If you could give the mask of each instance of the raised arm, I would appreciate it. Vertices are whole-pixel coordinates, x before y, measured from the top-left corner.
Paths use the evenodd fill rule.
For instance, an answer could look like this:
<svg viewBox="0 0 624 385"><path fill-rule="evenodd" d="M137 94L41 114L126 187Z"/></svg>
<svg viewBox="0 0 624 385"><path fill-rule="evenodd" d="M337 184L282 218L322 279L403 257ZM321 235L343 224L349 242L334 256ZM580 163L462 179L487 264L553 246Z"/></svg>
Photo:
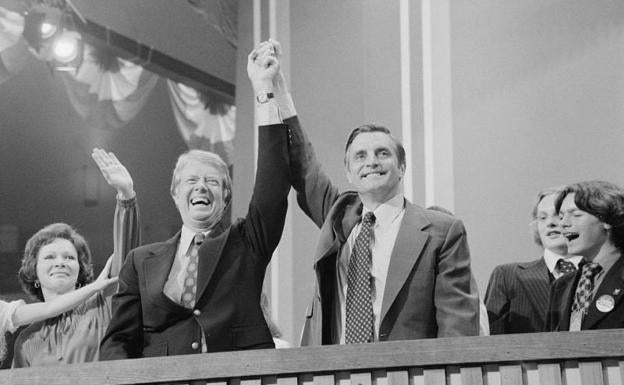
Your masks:
<svg viewBox="0 0 624 385"><path fill-rule="evenodd" d="M317 226L321 227L327 214L338 196L339 192L322 168L317 158L310 140L300 124L291 94L290 94L287 81L281 69L279 68L270 86L273 92L277 115L289 127L289 143L288 150L290 170L290 181L297 194L297 200L300 207L308 217L312 219ZM279 63L281 59L282 51L281 45L273 39L260 44L256 51L258 56L268 55L276 58ZM263 106L257 106L257 115L259 119L259 124L269 124L275 120L262 120L267 116L275 119L275 113L271 114L262 110Z"/></svg>
<svg viewBox="0 0 624 385"><path fill-rule="evenodd" d="M112 266L110 270L110 276L114 277L118 276L124 258L130 250L140 245L140 232L138 206L136 200L136 194L133 187L133 180L130 174L126 168L117 158L114 153L95 148L92 153L92 157L98 166L103 176L109 185L115 189L117 193L116 198L117 202L115 211L114 224L114 246Z"/></svg>
<svg viewBox="0 0 624 385"><path fill-rule="evenodd" d="M273 79L279 70L279 63L273 55L263 54L257 48L248 55L247 69L256 97L256 110L259 122L258 135L258 151L257 168L254 188L245 223L245 233L250 244L257 254L262 257L265 262L269 260L281 237L287 209L287 199L290 188L287 147L288 147L288 137L287 126L281 122L277 108L273 100Z"/></svg>
<svg viewBox="0 0 624 385"><path fill-rule="evenodd" d="M104 268L95 281L83 287L59 296L50 301L29 304L25 304L16 307L12 317L12 324L16 327L47 319L55 316L73 308L81 304L95 293L108 287L118 281L118 277L109 278L109 275L113 259L111 255Z"/></svg>

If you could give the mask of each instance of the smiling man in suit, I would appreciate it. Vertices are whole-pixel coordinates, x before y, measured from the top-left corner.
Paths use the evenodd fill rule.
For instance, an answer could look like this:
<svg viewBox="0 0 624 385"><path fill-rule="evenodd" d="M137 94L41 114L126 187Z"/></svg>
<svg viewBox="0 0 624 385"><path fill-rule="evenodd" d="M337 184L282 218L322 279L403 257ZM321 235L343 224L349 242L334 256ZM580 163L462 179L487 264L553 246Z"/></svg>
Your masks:
<svg viewBox="0 0 624 385"><path fill-rule="evenodd" d="M319 243L313 259L316 276L314 298L309 307L301 342L302 346L479 335L479 315L478 296L471 291L470 257L463 223L455 217L416 206L403 197L402 182L406 168L404 147L384 126L366 123L352 131L346 142L344 160L346 175L354 191L340 193L322 170L311 145L300 125L282 75L278 72L271 90L280 113L289 127L292 136L290 149L291 179L300 207L321 230ZM270 40L264 47L280 56L280 45Z"/></svg>
<svg viewBox="0 0 624 385"><path fill-rule="evenodd" d="M559 216L555 209L554 201L561 188L548 188L538 193L532 212L533 221L531 223L535 242L544 248L542 258L529 262L499 265L492 271L485 298L490 326L490 334L526 333L547 331L546 321L549 304L550 287L552 282L566 273L575 270L581 258L577 256L568 257L567 241L562 233Z"/></svg>
<svg viewBox="0 0 624 385"><path fill-rule="evenodd" d="M568 239L568 252L584 257L582 267L574 274L567 274L553 284L551 292L548 325L550 331L572 331L620 328L624 328L624 259L621 255L624 251L624 189L612 183L601 181L589 181L568 185L555 199L555 207L562 217L562 228L564 236Z"/></svg>
<svg viewBox="0 0 624 385"><path fill-rule="evenodd" d="M127 257L119 278L120 289L112 300L113 314L109 327L101 345L101 359L106 360L275 347L260 305L260 295L266 267L281 237L287 208L287 196L290 188L287 151L288 129L277 121L275 125L259 127L258 163L255 186L246 217L240 218L228 227L222 219L231 198L231 181L226 164L215 154L206 151L192 150L181 155L176 164L171 183L171 194L183 222L181 230L171 239L132 250ZM271 57L249 56L248 73L255 89L261 89L264 81L270 82L278 68L278 62Z"/></svg>

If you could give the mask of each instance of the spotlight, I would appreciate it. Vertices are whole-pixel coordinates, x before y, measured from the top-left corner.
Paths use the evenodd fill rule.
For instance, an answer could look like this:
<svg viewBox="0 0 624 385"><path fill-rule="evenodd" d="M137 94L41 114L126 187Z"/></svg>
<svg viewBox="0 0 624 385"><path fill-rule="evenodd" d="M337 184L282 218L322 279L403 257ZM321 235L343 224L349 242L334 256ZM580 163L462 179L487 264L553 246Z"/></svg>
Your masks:
<svg viewBox="0 0 624 385"><path fill-rule="evenodd" d="M40 30L41 38L43 39L47 39L51 37L57 32L58 28L58 26L46 21L43 21L41 25Z"/></svg>
<svg viewBox="0 0 624 385"><path fill-rule="evenodd" d="M78 44L79 36L76 32L70 31L64 31L54 42L52 48L54 59L62 63L66 63L72 61L77 57L78 51Z"/></svg>
<svg viewBox="0 0 624 385"><path fill-rule="evenodd" d="M74 31L64 30L54 41L52 47L52 55L54 68L59 71L74 71L79 67L82 62L83 46L81 36L80 34Z"/></svg>
<svg viewBox="0 0 624 385"><path fill-rule="evenodd" d="M60 9L44 5L37 5L28 11L25 17L23 35L26 41L38 52L44 44L55 36L58 31L62 29L62 18L63 14Z"/></svg>
<svg viewBox="0 0 624 385"><path fill-rule="evenodd" d="M25 18L23 35L26 40L35 51L39 58L48 62L55 69L59 71L76 71L82 62L83 48L82 37L76 30L76 24L74 21L74 15L71 10L65 10L49 6L44 4L34 6L30 9Z"/></svg>

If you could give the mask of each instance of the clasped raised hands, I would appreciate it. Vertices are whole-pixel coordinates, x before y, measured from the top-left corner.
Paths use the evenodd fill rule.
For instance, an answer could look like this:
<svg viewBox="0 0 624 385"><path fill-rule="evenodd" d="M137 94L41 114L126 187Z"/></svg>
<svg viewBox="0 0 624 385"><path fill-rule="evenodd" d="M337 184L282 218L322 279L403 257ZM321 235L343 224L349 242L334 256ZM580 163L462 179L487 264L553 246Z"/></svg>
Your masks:
<svg viewBox="0 0 624 385"><path fill-rule="evenodd" d="M247 71L255 92L272 92L274 88L274 80L280 72L280 64L278 54L279 45L276 45L276 42L271 40L260 43L248 56Z"/></svg>

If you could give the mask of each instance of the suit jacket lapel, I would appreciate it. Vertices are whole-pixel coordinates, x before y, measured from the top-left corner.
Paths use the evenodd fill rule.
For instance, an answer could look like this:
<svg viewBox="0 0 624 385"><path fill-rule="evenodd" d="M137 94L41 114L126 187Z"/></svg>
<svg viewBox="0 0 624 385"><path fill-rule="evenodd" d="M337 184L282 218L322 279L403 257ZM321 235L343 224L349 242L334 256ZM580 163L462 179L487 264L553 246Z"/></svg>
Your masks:
<svg viewBox="0 0 624 385"><path fill-rule="evenodd" d="M539 261L519 265L518 273L518 279L526 294L529 300L536 310L535 314L545 321L544 316L547 314L549 301L549 294L550 278L547 266L542 257Z"/></svg>
<svg viewBox="0 0 624 385"><path fill-rule="evenodd" d="M383 321L384 318L406 280L414 265L419 258L424 247L428 239L429 235L421 231L425 227L431 223L424 216L417 212L416 207L407 201L405 211L390 259L382 304L380 319Z"/></svg>
<svg viewBox="0 0 624 385"><path fill-rule="evenodd" d="M176 253L177 245L181 234L179 231L176 235L163 243L157 248L151 251L151 255L145 258L144 263L145 286L146 285L148 296L155 300L155 303L160 303L165 306L170 305L176 305L176 303L170 300L163 292L165 283L168 278Z"/></svg>
<svg viewBox="0 0 624 385"><path fill-rule="evenodd" d="M321 228L321 234L319 238L323 241L318 246L315 257L315 265L328 256L338 252L341 245L345 244L349 235L360 219L362 211L362 203L358 198L345 205L343 211L330 215L331 221L331 227Z"/></svg>
<svg viewBox="0 0 624 385"><path fill-rule="evenodd" d="M198 283L196 298L196 303L201 298L207 286L222 255L223 249L229 235L231 227L223 228L224 227L221 223L203 242L198 251Z"/></svg>
<svg viewBox="0 0 624 385"><path fill-rule="evenodd" d="M551 298L558 300L559 306L557 307L558 313L557 315L559 319L558 322L557 329L552 331L568 331L570 326L571 309L577 284L580 277L581 272L579 268L576 273L567 274L559 278L555 283Z"/></svg>
<svg viewBox="0 0 624 385"><path fill-rule="evenodd" d="M624 258L620 257L607 273L595 294L589 307L588 312L583 321L582 329L591 329L595 325L611 311L601 312L596 306L596 301L603 295L613 297L615 305L612 310L617 308L619 302L622 300L624 292L624 279L623 275L624 271Z"/></svg>

